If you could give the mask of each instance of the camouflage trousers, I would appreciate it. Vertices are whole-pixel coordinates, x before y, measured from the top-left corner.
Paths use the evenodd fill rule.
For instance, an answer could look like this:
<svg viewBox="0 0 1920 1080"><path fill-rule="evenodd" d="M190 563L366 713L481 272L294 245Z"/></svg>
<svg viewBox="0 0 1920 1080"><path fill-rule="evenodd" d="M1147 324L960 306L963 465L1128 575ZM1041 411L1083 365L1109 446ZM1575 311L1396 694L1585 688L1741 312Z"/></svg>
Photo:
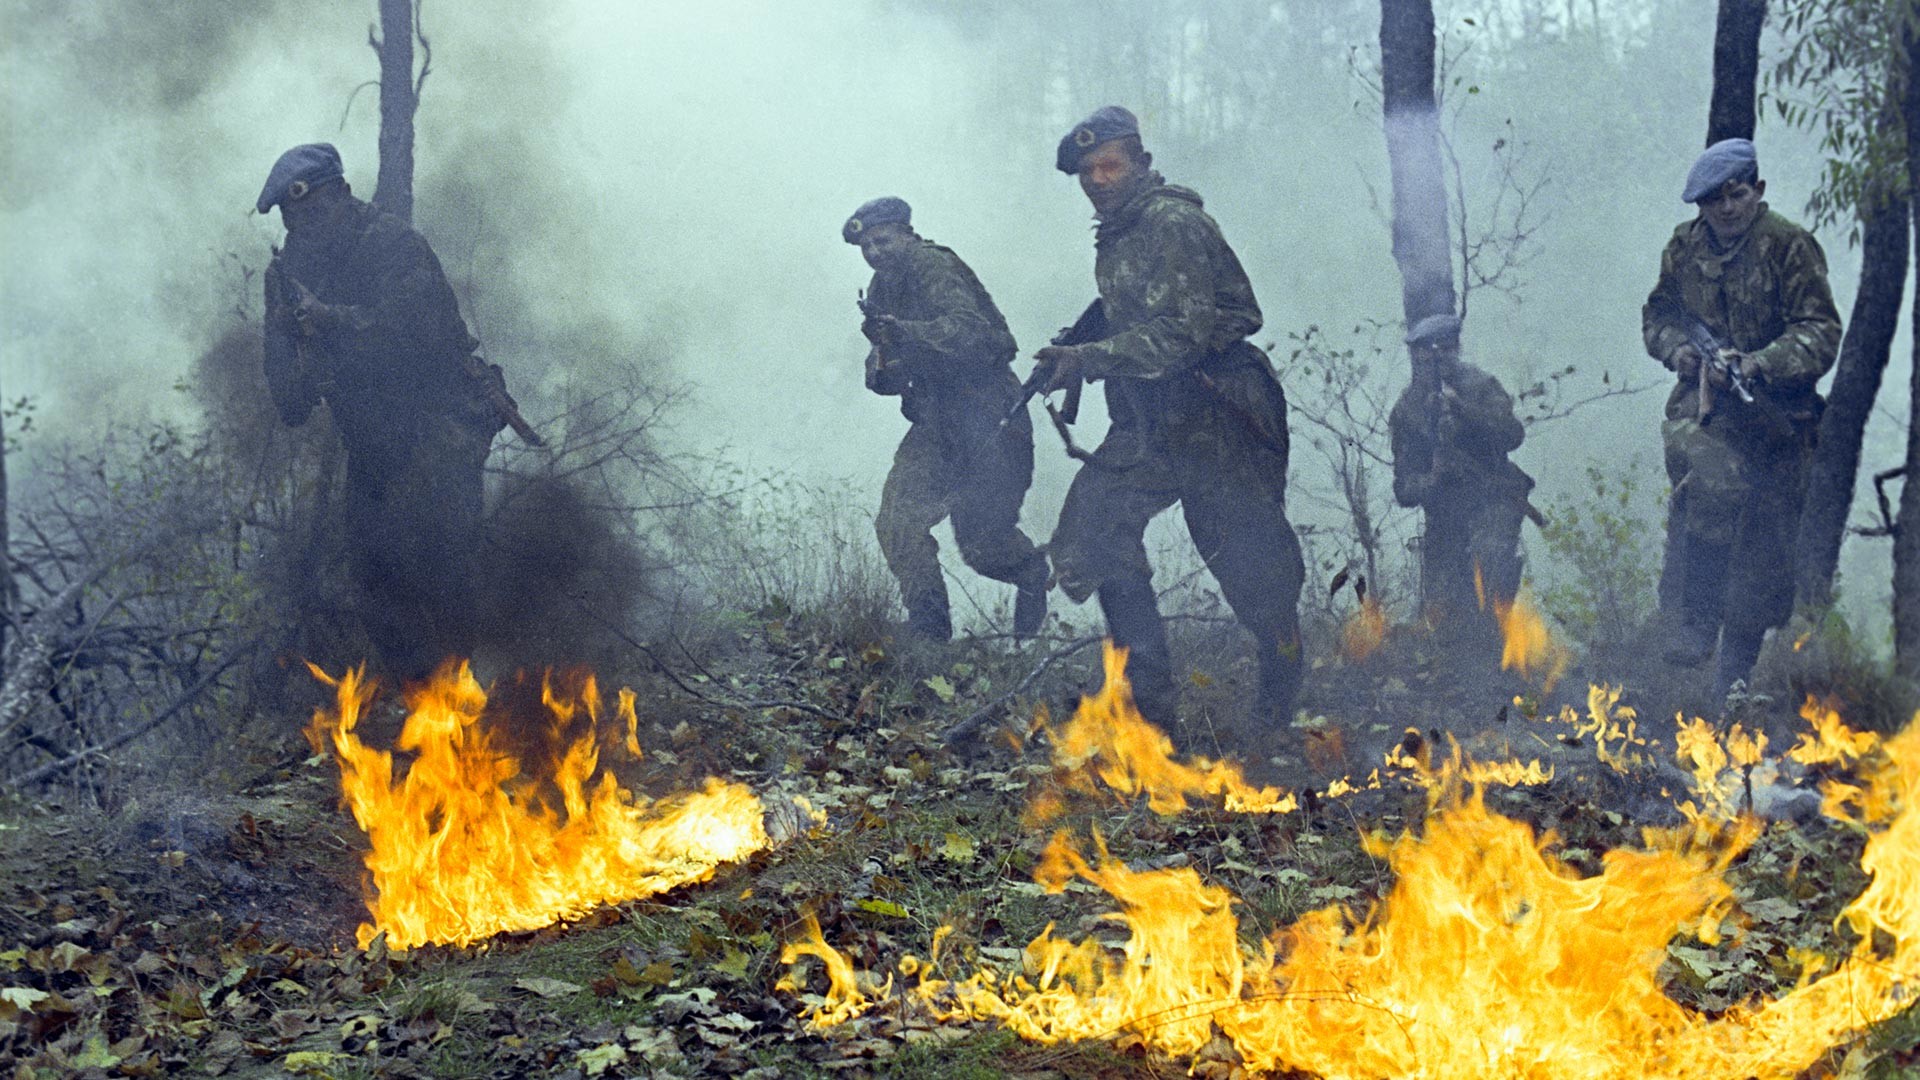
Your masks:
<svg viewBox="0 0 1920 1080"><path fill-rule="evenodd" d="M1737 413L1718 417L1704 425L1695 417L1695 393L1684 383L1670 397L1662 430L1665 464L1675 495L1673 502L1681 518L1682 545L1685 549L1727 551L1729 562L1722 608L1727 632L1753 640L1791 616L1793 592L1793 551L1804 494L1808 454L1806 446L1777 432L1759 433Z"/></svg>
<svg viewBox="0 0 1920 1080"><path fill-rule="evenodd" d="M1442 510L1427 509L1421 545L1422 601L1430 616L1448 623L1471 619L1478 625L1482 591L1490 605L1492 600L1510 601L1519 591L1523 567L1519 543L1525 511L1518 498L1503 498L1496 492L1460 496L1454 505Z"/></svg>
<svg viewBox="0 0 1920 1080"><path fill-rule="evenodd" d="M445 659L470 657L473 648L474 564L480 538L484 465L492 438L455 419L435 417L423 424L403 462L369 460L348 447L348 478L345 514L349 563L356 588L355 606L381 666L389 676L403 680L423 678Z"/></svg>
<svg viewBox="0 0 1920 1080"><path fill-rule="evenodd" d="M1001 430L997 415L990 418L993 427L963 439L927 421L913 424L896 451L874 522L879 546L910 614L924 619L937 611L941 622L946 620L947 591L932 529L950 516L959 553L966 565L987 578L1015 585L1029 580L1045 565L1034 544L1018 527L1019 513L1033 473L1033 451L1030 421L1023 415Z"/></svg>
<svg viewBox="0 0 1920 1080"><path fill-rule="evenodd" d="M1286 515L1285 495L1287 475L1285 404L1279 385L1268 373L1235 372L1223 392L1235 395L1236 408L1192 377L1166 387L1166 407L1151 432L1136 426L1115 427L1073 479L1048 549L1062 590L1077 603L1109 584L1129 591L1150 590L1151 574L1143 533L1153 518L1178 502L1190 536L1240 623L1266 648L1299 650L1298 603L1305 575L1301 547Z"/></svg>

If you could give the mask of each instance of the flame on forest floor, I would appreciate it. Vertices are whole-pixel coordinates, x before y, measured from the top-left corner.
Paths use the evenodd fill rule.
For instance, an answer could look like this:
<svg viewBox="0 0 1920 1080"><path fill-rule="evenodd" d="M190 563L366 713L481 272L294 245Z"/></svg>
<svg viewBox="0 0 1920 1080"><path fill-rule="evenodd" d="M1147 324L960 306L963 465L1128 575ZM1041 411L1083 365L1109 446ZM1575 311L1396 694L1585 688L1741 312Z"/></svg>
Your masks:
<svg viewBox="0 0 1920 1080"><path fill-rule="evenodd" d="M1056 729L1040 719L1052 746L1056 776L1065 790L1089 794L1102 787L1124 798L1145 797L1151 810L1165 815L1186 812L1195 801L1233 813L1286 814L1299 809L1301 797L1281 786L1253 784L1236 762L1177 756L1171 738L1137 712L1125 671L1126 649L1107 644L1104 655L1104 681L1100 692L1082 699L1068 723ZM1455 745L1452 768L1471 783L1510 786L1541 784L1551 779L1553 770L1537 761L1466 762ZM1344 732L1337 725L1320 730L1302 730L1294 740L1310 766L1324 775L1345 759ZM1398 747L1386 754L1382 765L1404 771L1404 779L1418 787L1434 788L1446 766L1436 770L1428 753L1417 755ZM1317 794L1328 799L1383 786L1380 771L1374 768L1363 781L1345 775L1333 780ZM1028 810L1031 824L1050 821L1064 805L1055 792L1043 791Z"/></svg>
<svg viewBox="0 0 1920 1080"><path fill-rule="evenodd" d="M1099 693L1082 699L1068 723L1057 730L1048 729L1054 762L1070 789L1091 790L1094 778L1124 797L1146 796L1151 810L1167 814L1183 812L1195 798L1222 804L1229 810L1253 813L1287 813L1298 807L1294 795L1280 788L1249 783L1240 768L1231 762L1196 758L1190 763L1177 760L1171 739L1137 711L1124 670L1127 650L1107 644L1104 651L1105 680Z"/></svg>
<svg viewBox="0 0 1920 1080"><path fill-rule="evenodd" d="M1366 836L1367 852L1388 862L1395 880L1386 898L1365 914L1337 906L1313 912L1252 947L1242 944L1233 895L1189 867L1134 870L1109 855L1096 835L1091 852L1056 833L1035 871L1035 881L1056 894L1078 880L1102 889L1116 904L1106 918L1127 930L1121 947L1055 937L1051 927L1025 949L1022 970L953 976L940 951L951 931L937 931L929 959L905 958L899 972L915 982L899 993L867 981L813 927L788 956L826 959L830 986L814 1020L828 1026L905 995L942 1020L991 1020L1039 1043L1129 1036L1170 1055L1194 1055L1218 1033L1231 1041L1249 1072L1295 1069L1329 1080L1522 1076L1535 1079L1794 1077L1871 1025L1911 1007L1920 962L1920 721L1886 741L1856 733L1810 704L1805 756L1833 755L1858 769L1858 784L1828 784L1828 809L1869 831L1862 865L1871 883L1839 917L1858 942L1846 956L1807 959L1798 986L1776 999L1744 1002L1714 1017L1693 1011L1663 993L1660 969L1669 942L1688 933L1711 945L1735 904L1726 872L1762 827L1755 818L1697 813L1674 829L1645 829L1642 848L1607 851L1598 874L1587 876L1551 853L1557 838L1490 810L1457 756L1432 769L1443 787L1423 825L1396 838ZM1155 760L1104 761L1105 750L1082 747L1108 785L1151 793L1150 776L1195 795L1233 790L1214 765L1168 770ZM1613 691L1595 687L1587 720L1623 766L1642 744ZM1723 764L1695 774L1711 779L1764 753L1759 738L1717 738ZM1093 719L1106 730L1130 727L1124 694Z"/></svg>
<svg viewBox="0 0 1920 1080"><path fill-rule="evenodd" d="M392 752L367 746L355 731L375 692L359 668L336 679L309 665L314 675L335 689L334 708L317 710L307 733L317 749L330 745L340 768L343 799L372 845L364 860L372 878L366 903L372 918L356 935L363 948L382 932L394 949L433 943L464 945L500 932L532 929L581 915L599 905L635 899L708 878L718 866L768 846L760 801L748 788L709 777L701 790L654 802L630 792L599 766L600 747L595 731L604 704L590 676L574 695L542 684L543 718L516 718L521 723L547 723L562 743L550 761L524 762L504 748L487 709L488 695L464 664L442 668L429 683L410 690L398 748L413 758L398 778ZM639 755L633 694L622 690L617 707L629 752ZM579 734L567 737L577 713L587 714Z"/></svg>
<svg viewBox="0 0 1920 1080"><path fill-rule="evenodd" d="M1571 664L1573 652L1552 633L1527 589L1523 587L1510 601L1494 596L1490 601L1502 636L1501 670L1517 671L1522 677L1539 682L1543 692L1550 692Z"/></svg>

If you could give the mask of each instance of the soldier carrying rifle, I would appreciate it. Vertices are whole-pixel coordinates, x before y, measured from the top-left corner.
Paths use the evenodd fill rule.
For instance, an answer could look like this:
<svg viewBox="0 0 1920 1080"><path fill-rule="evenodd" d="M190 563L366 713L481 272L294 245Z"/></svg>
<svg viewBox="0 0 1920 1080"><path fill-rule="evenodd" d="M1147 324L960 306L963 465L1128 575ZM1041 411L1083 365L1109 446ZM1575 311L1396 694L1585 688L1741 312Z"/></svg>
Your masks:
<svg viewBox="0 0 1920 1080"><path fill-rule="evenodd" d="M1001 314L971 269L951 250L919 236L911 226L911 207L900 198L882 197L863 204L843 226L843 240L858 247L874 274L859 303L870 348L866 362L866 386L876 394L901 397L901 411L912 424L896 451L875 521L879 546L900 587L911 633L942 642L952 635L948 596L932 528L950 516L962 560L984 576L1016 586L1014 631L1023 636L1037 632L1045 619L1049 564L1017 524L1033 467L1032 428L1026 411L1010 412L1021 391L1009 365L1017 346Z"/></svg>
<svg viewBox="0 0 1920 1080"><path fill-rule="evenodd" d="M263 215L278 205L288 235L267 269L264 360L267 383L283 422L301 426L323 400L347 454L347 495L344 523L357 612L378 660L392 678L418 680L444 660L470 654L471 575L482 507L482 468L494 435L509 424L536 446L539 441L506 393L500 369L481 360L441 267L425 239L401 221L352 196L336 149L327 143L296 146L277 159L255 205Z"/></svg>
<svg viewBox="0 0 1920 1080"><path fill-rule="evenodd" d="M1048 548L1062 591L1076 603L1097 596L1110 637L1129 650L1127 670L1139 710L1181 744L1192 745L1192 732L1182 725L1172 658L1154 590L1143 536L1152 517L1180 503L1190 536L1254 644L1258 687L1236 747L1256 765L1297 750L1290 723L1303 668L1297 607L1304 576L1303 554L1286 514L1288 435L1284 394L1265 352L1245 339L1261 327L1262 314L1243 266L1194 191L1165 183L1142 144L1137 118L1127 109L1109 105L1073 127L1057 147L1057 170L1076 178L1094 210L1099 327L1088 325L1036 353L1040 392L1074 389L1084 380L1103 382L1111 426L1074 478Z"/></svg>
<svg viewBox="0 0 1920 1080"><path fill-rule="evenodd" d="M1662 255L1659 278L1642 312L1646 351L1677 375L1662 430L1679 540L1667 558L1678 561L1680 617L1667 649L1669 660L1699 665L1719 650L1714 692L1716 700L1751 671L1766 630L1786 621L1792 604L1791 545L1804 493L1805 471L1822 403L1814 386L1834 363L1842 331L1820 246L1811 234L1768 208L1752 142L1733 138L1712 145L1698 158L1687 177L1682 200L1699 205L1698 216L1677 226Z"/></svg>
<svg viewBox="0 0 1920 1080"><path fill-rule="evenodd" d="M1511 601L1520 585L1522 562L1519 546L1522 519L1538 515L1527 499L1535 481L1507 458L1524 440L1524 428L1514 414L1513 401L1496 378L1460 360L1461 319L1448 313L1418 320L1405 338L1412 355L1413 379L1388 416L1396 500L1403 506L1423 508L1425 523L1420 549L1422 598L1428 619L1452 631L1469 625L1492 600ZM1452 640L1482 640L1485 634L1469 634Z"/></svg>

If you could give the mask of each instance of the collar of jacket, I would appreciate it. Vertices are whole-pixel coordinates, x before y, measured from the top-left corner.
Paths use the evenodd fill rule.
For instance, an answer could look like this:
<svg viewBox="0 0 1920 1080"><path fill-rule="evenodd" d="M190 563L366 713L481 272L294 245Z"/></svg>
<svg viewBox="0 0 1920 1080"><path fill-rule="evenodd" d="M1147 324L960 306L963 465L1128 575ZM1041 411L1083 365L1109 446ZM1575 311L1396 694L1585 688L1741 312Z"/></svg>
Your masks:
<svg viewBox="0 0 1920 1080"><path fill-rule="evenodd" d="M1770 207L1763 201L1754 219L1745 232L1730 245L1723 248L1718 243L1710 226L1704 218L1696 218L1694 224L1694 234L1703 269L1709 277L1718 277L1724 272L1725 266L1739 256L1751 242L1755 234L1762 228L1770 214Z"/></svg>
<svg viewBox="0 0 1920 1080"><path fill-rule="evenodd" d="M1167 184L1158 172L1150 172L1142 179L1140 188L1111 214L1099 220L1096 226L1096 245L1124 234L1137 225L1155 200L1162 197L1172 197L1190 202L1197 206L1202 205L1202 199L1196 192L1180 186Z"/></svg>

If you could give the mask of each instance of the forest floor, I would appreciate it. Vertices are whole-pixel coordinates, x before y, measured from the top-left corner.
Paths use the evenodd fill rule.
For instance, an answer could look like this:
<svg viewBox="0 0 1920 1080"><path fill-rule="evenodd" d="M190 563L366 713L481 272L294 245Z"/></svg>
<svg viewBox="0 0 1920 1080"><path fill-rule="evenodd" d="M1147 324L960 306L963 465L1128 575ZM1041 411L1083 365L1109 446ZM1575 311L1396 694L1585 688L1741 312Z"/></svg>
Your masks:
<svg viewBox="0 0 1920 1080"><path fill-rule="evenodd" d="M1393 874L1362 838L1419 831L1429 794L1390 769L1377 789L1364 786L1391 747L1441 746L1451 734L1477 759L1537 758L1555 770L1550 783L1490 790L1489 807L1554 835L1548 847L1572 874L1599 874L1606 852L1640 845L1642 825L1676 823L1677 772L1626 776L1607 768L1558 708L1586 709L1590 672L1569 671L1550 695L1512 674L1464 675L1436 641L1401 635L1368 660L1315 663L1304 696L1315 785L1346 775L1363 789L1280 814L1231 813L1218 804L1161 815L1137 799L1081 792L1048 824L1035 825L1029 808L1061 779L1045 741L995 730L969 755L948 751L939 733L988 704L1013 731L1042 702L1059 713L1098 666L1098 648L1070 629L1031 643L988 638L937 647L848 638L794 617L740 617L635 679L644 760L614 764L623 785L659 796L713 774L751 786L770 804L802 796L825 820L695 884L531 932L504 934L468 947L359 948L366 840L340 802L338 766L299 735L304 716L226 763L235 784L155 783L101 813L24 800L0 807L0 1054L16 1076L336 1076L1155 1077L1247 1075L1225 1038L1179 1060L1149 1049L1136 1029L1054 1046L1024 1041L992 1022L943 1020L899 998L824 1031L808 1020L828 986L818 962L781 963L811 913L829 942L876 982L949 929L941 950L963 969L982 962L1019 965L1023 947L1050 926L1063 937L1122 941L1111 896L1080 884L1051 892L1033 874L1055 830L1100 836L1113 857L1135 867L1191 867L1235 896L1240 938L1249 947L1311 911L1339 905L1361 915L1393 886ZM1850 943L1834 917L1863 888L1862 833L1788 800L1727 875L1749 919L1719 941L1676 938L1660 973L1667 994L1706 1017L1793 988L1807 951L1844 954ZM1253 669L1232 627L1198 620L1178 634L1193 745L1243 710ZM1911 1010L1830 1053L1810 1075L1902 1076L1920 1074L1920 1015ZM1693 677L1656 670L1619 699L1640 709L1642 736L1667 741ZM368 722L368 741L391 739L399 713L392 705ZM1760 703L1754 712L1785 731L1795 723L1792 705ZM1079 648L1029 680L1050 652Z"/></svg>

